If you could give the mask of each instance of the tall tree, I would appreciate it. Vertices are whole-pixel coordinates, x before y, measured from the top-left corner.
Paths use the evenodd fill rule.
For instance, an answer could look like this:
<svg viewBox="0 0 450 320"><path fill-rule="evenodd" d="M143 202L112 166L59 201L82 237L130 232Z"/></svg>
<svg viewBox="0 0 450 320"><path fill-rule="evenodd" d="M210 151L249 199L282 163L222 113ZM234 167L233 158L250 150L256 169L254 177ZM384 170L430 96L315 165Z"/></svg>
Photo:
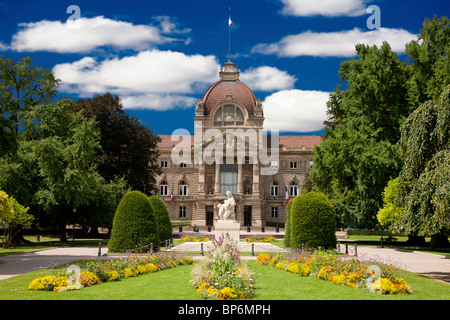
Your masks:
<svg viewBox="0 0 450 320"><path fill-rule="evenodd" d="M56 95L56 89L57 85L60 80L55 78L51 70L47 70L41 67L34 67L30 58L26 57L17 63L13 60L2 56L0 58L0 132L2 133L0 137L0 156L7 152L15 149L17 137L23 116L35 105L51 101Z"/></svg>
<svg viewBox="0 0 450 320"><path fill-rule="evenodd" d="M407 234L422 236L432 236L431 246L435 247L442 238L448 247L448 235L450 231L450 84L441 95L439 101L435 102L430 100L424 103L410 115L401 128L401 138L399 142L399 146L404 163L399 179L398 205L403 206L402 214L395 225L396 229Z"/></svg>
<svg viewBox="0 0 450 320"><path fill-rule="evenodd" d="M94 158L98 171L108 182L118 177L123 177L128 183L133 190L137 190L149 195L153 194L156 190L155 183L156 185L155 176L160 173L160 169L157 163L158 155L157 144L161 139L152 133L148 127L141 124L137 118L131 116L124 111L119 97L107 93L90 99L79 99L76 104L75 111L82 111L85 116L89 118L95 118L101 134L100 144L101 148L96 153Z"/></svg>
<svg viewBox="0 0 450 320"><path fill-rule="evenodd" d="M326 132L322 143L314 149L314 168L309 175L316 187L321 191L327 193L334 202L339 202L340 215L346 219L346 223L356 227L372 227L377 224L376 215L382 203L381 194L388 180L398 174L400 163L395 152L395 144L400 137L399 126L411 111L405 98L407 71L405 65L391 49L386 41L381 47L360 44L355 47L359 59L353 59L343 62L339 72L341 79L347 86L343 91L339 85L330 95L328 111L331 121L327 123Z"/></svg>
<svg viewBox="0 0 450 320"><path fill-rule="evenodd" d="M450 20L446 17L437 18L435 15L432 20L426 18L423 23L423 27L420 31L418 39L411 42L406 45L406 52L409 58L409 66L411 69L411 77L408 81L408 98L412 105L416 108L423 103L429 100L438 101L440 95L446 86L450 84L450 62L448 55L450 48L450 28L449 26Z"/></svg>

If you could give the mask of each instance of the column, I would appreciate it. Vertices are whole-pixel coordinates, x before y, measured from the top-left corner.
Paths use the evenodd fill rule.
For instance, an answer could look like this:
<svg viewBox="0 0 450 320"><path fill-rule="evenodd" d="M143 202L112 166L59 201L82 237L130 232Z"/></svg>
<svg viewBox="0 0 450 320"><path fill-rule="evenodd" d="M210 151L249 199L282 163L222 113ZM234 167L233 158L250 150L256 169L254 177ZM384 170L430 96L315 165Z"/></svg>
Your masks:
<svg viewBox="0 0 450 320"><path fill-rule="evenodd" d="M243 168L242 164L238 164L238 172L237 189L237 193L239 194L243 194Z"/></svg>
<svg viewBox="0 0 450 320"><path fill-rule="evenodd" d="M214 190L215 194L219 194L220 192L220 164L216 163L215 174L215 186Z"/></svg>

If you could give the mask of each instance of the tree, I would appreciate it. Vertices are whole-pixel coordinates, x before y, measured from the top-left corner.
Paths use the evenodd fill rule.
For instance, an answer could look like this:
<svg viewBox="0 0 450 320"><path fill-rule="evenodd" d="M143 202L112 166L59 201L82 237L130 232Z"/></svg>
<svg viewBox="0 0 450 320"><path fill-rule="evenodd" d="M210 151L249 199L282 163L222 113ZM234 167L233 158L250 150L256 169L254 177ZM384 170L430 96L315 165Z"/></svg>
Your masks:
<svg viewBox="0 0 450 320"><path fill-rule="evenodd" d="M26 57L17 63L10 59L6 58L0 57L0 156L7 152L15 149L17 137L23 116L35 105L50 102L56 95L56 89L57 85L60 80L55 78L51 70L47 70L40 67L34 67L30 58Z"/></svg>
<svg viewBox="0 0 450 320"><path fill-rule="evenodd" d="M382 194L383 202L383 207L379 210L377 215L377 219L381 226L389 226L393 224L398 220L400 216L402 211L402 207L396 206L396 200L398 189L398 178L390 179Z"/></svg>
<svg viewBox="0 0 450 320"><path fill-rule="evenodd" d="M139 191L131 191L124 196L119 203L114 217L109 248L110 252L117 252L149 246L151 243L159 247L160 241L158 234L155 215L152 207L147 197Z"/></svg>
<svg viewBox="0 0 450 320"><path fill-rule="evenodd" d="M310 178L316 188L330 196L331 200L337 204L341 217L345 217L347 223L354 227L373 227L377 224L376 215L382 203L381 194L390 176L397 176L401 164L396 154L395 144L400 137L400 125L409 114L410 108L405 98L406 92L405 84L408 72L405 65L391 49L388 43L384 42L381 47L356 44L356 52L359 58L343 61L339 73L342 81L347 83L347 87L343 91L339 85L330 95L328 110L330 121L326 123L326 131L322 143L314 148L314 167L310 174Z"/></svg>
<svg viewBox="0 0 450 320"><path fill-rule="evenodd" d="M152 133L147 127L139 123L139 119L129 115L124 111L119 97L106 93L105 95L97 96L92 99L79 99L75 107L74 112L82 111L85 116L90 119L95 118L101 135L100 143L101 149L98 149L94 157L94 161L97 167L98 171L108 182L118 177L123 177L128 183L133 190L138 190L149 195L156 191L156 183L155 176L161 173L157 160L159 155L157 147L160 138Z"/></svg>
<svg viewBox="0 0 450 320"><path fill-rule="evenodd" d="M426 18L423 23L423 27L420 31L418 39L411 42L406 45L406 52L409 57L409 66L411 70L411 77L408 81L408 99L415 109L428 100L438 101L439 97L446 86L450 84L450 62L448 55L450 48L450 30L449 26L450 20L446 17L437 18L435 15L432 20Z"/></svg>
<svg viewBox="0 0 450 320"><path fill-rule="evenodd" d="M432 236L431 247L434 248L439 240L443 240L448 245L447 235L450 230L450 84L441 95L439 101L435 102L430 100L424 103L410 115L401 128L401 138L399 142L399 149L404 162L399 178L398 204L403 206L403 211L395 226L397 230L409 234L421 236Z"/></svg>
<svg viewBox="0 0 450 320"><path fill-rule="evenodd" d="M313 191L306 193L302 193L294 199L291 209L290 227L291 231L290 242L291 246L295 248L299 248L303 245L310 248L335 248L336 244L336 238L335 234L336 224L333 205L323 193Z"/></svg>
<svg viewBox="0 0 450 320"><path fill-rule="evenodd" d="M158 234L161 242L172 239L172 235L173 229L172 225L167 208L164 202L159 196L155 195L148 198L153 209L155 215L157 226Z"/></svg>

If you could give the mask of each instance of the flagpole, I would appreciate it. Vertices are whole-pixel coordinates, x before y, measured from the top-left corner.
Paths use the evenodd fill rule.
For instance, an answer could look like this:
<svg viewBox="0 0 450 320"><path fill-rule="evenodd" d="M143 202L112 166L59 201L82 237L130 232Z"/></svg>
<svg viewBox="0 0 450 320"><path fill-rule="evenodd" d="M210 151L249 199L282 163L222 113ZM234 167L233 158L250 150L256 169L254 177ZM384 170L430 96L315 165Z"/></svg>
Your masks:
<svg viewBox="0 0 450 320"><path fill-rule="evenodd" d="M229 30L229 58L228 62L230 62L231 50L231 7L229 7L229 24L228 22Z"/></svg>

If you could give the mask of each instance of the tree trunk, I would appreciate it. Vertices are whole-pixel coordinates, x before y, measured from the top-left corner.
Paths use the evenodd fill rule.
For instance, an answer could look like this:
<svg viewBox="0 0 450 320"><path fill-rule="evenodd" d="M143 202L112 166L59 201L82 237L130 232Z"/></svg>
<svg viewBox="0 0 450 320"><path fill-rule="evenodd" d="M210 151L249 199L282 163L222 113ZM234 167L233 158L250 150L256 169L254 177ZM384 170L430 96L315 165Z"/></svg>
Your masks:
<svg viewBox="0 0 450 320"><path fill-rule="evenodd" d="M424 246L426 245L425 238L422 236L420 236L408 235L408 239L406 243L409 245L415 245Z"/></svg>
<svg viewBox="0 0 450 320"><path fill-rule="evenodd" d="M442 248L448 248L450 247L450 243L447 235L437 234L431 236L430 247L431 250L435 250L437 247Z"/></svg>

